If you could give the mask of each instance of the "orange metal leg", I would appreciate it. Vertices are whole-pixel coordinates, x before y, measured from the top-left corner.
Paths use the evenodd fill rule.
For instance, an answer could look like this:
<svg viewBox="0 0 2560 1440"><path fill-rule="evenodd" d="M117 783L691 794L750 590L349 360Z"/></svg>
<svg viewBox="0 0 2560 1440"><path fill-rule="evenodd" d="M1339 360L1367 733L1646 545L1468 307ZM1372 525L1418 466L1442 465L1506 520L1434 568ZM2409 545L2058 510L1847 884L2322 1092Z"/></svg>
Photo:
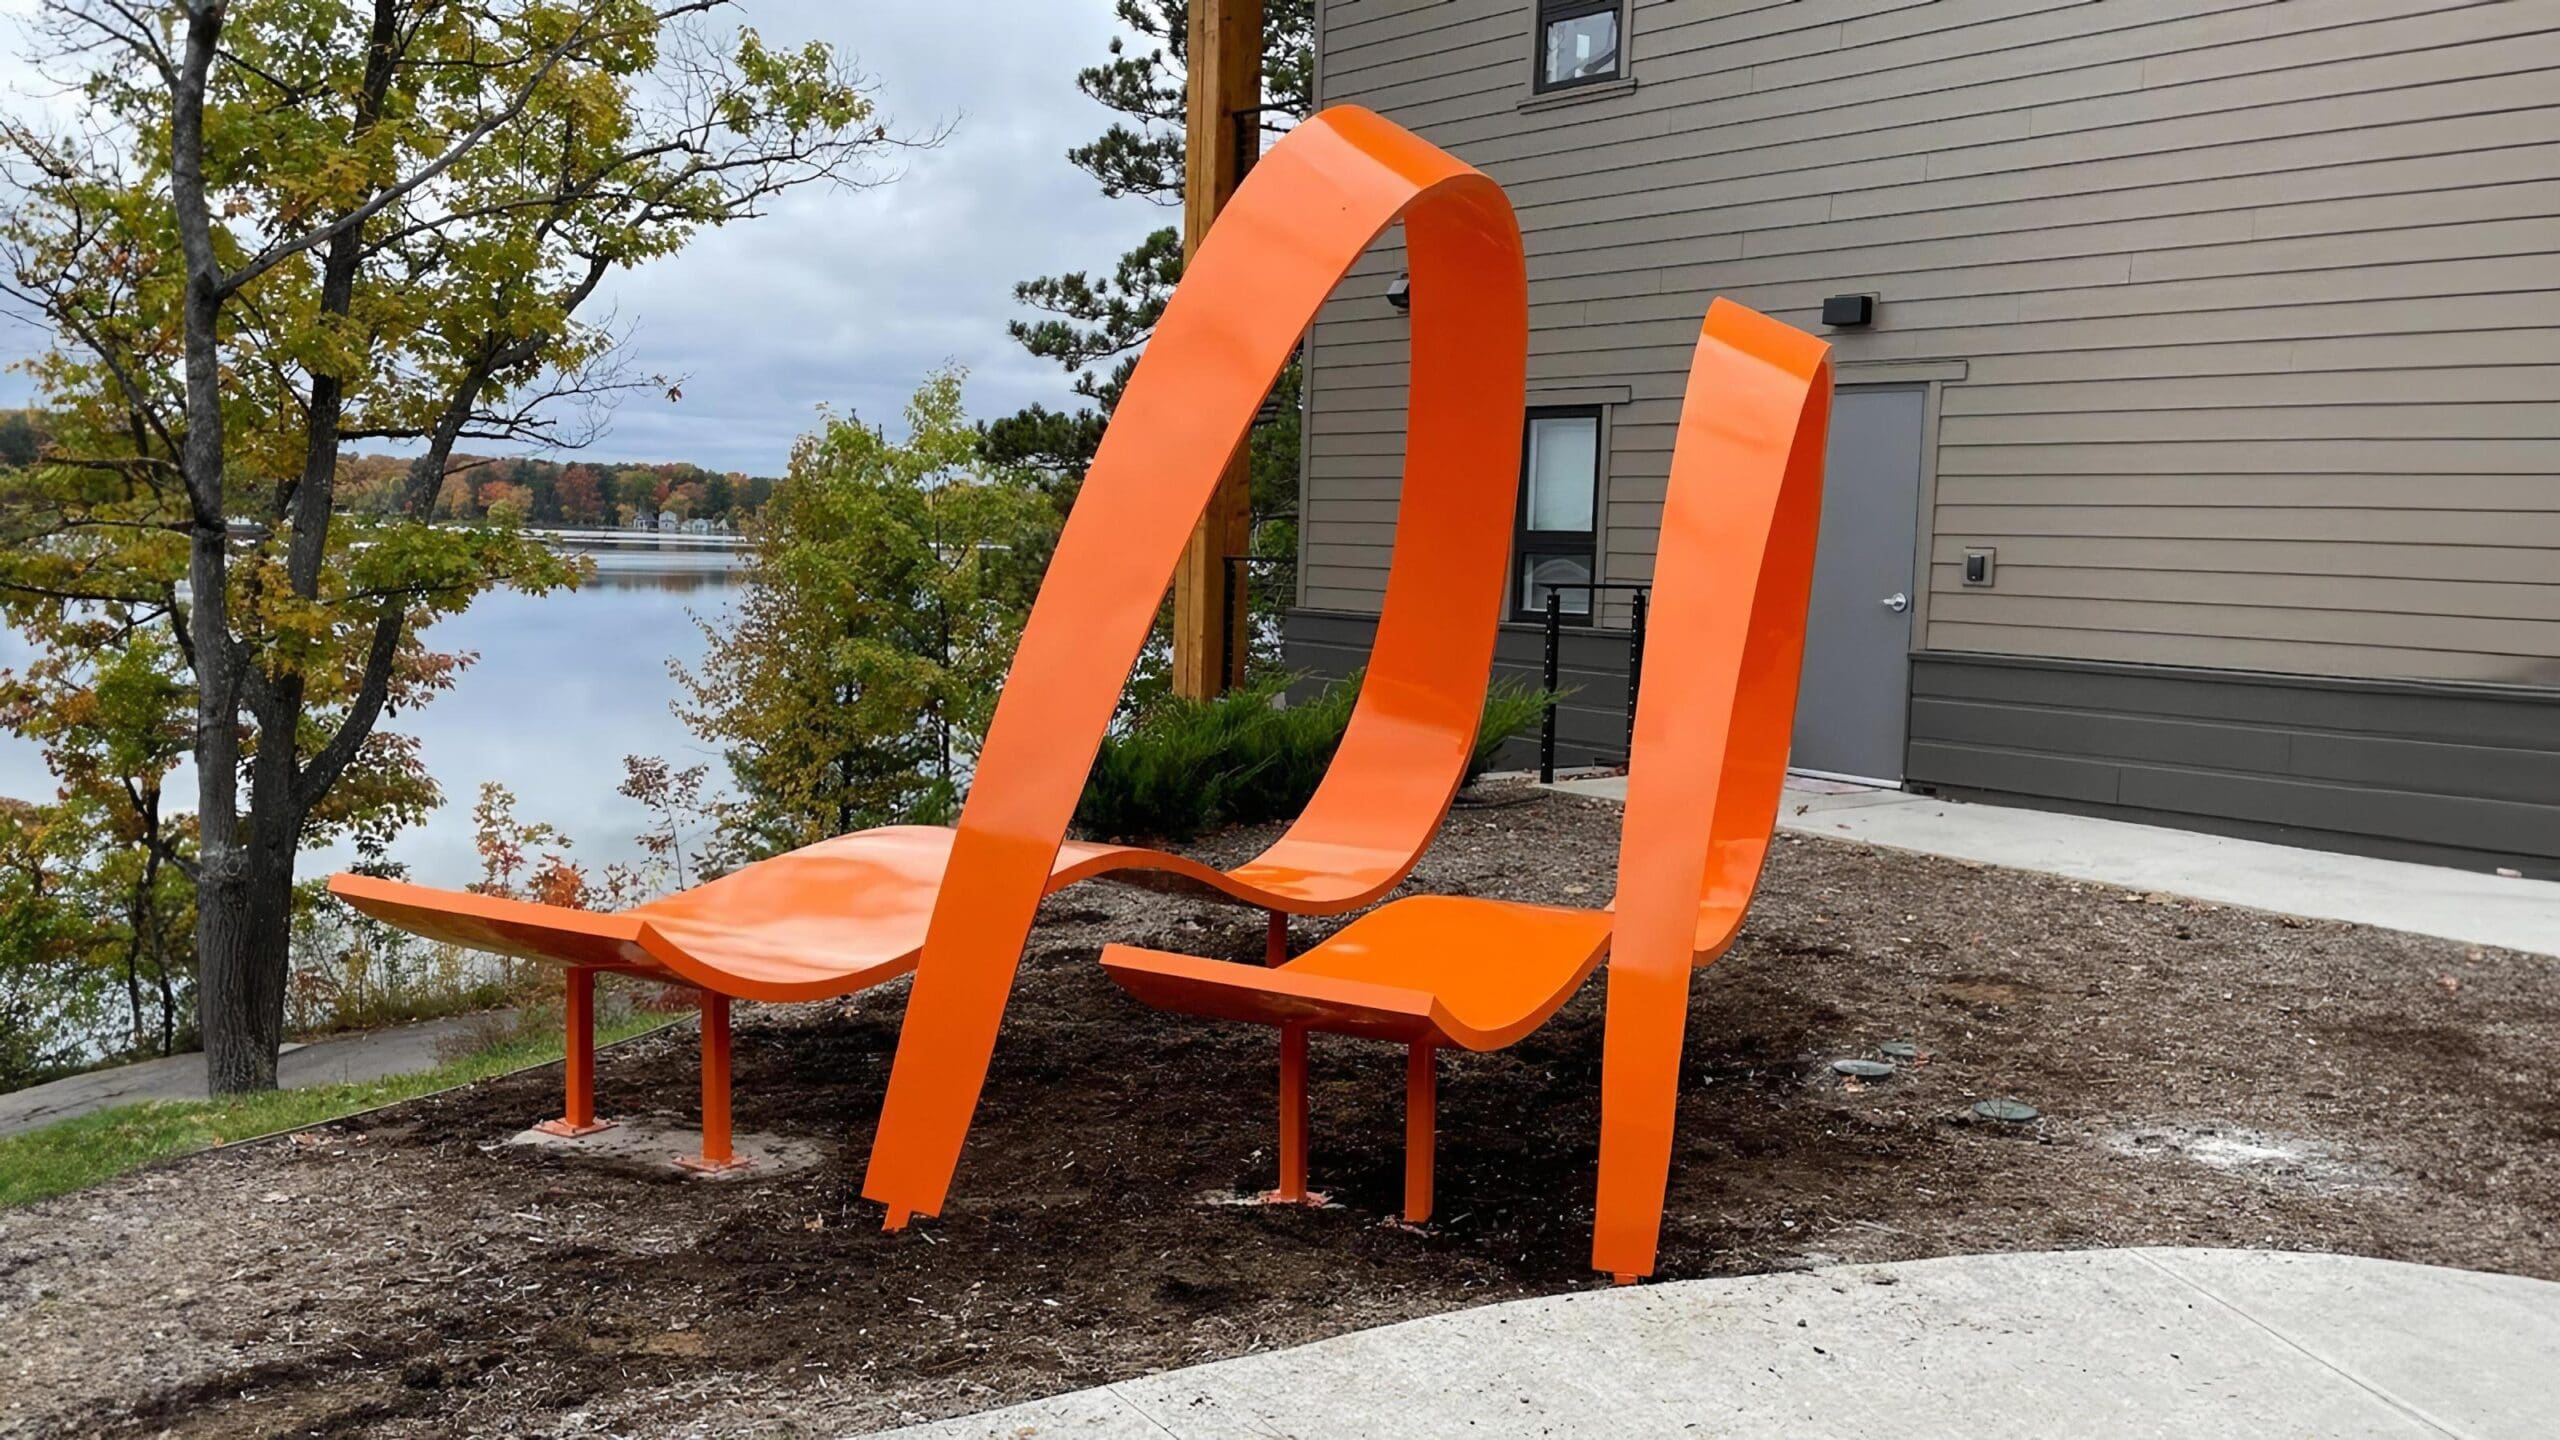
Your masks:
<svg viewBox="0 0 2560 1440"><path fill-rule="evenodd" d="M1307 1203L1307 1148L1308 1140L1307 1067L1308 1039L1305 1027L1285 1024L1281 1029L1279 1083L1279 1176L1277 1189L1266 1198L1279 1203Z"/></svg>
<svg viewBox="0 0 2560 1440"><path fill-rule="evenodd" d="M1268 911L1268 923L1266 953L1266 966L1277 967L1286 963L1290 957L1289 946L1288 916L1280 910Z"/></svg>
<svg viewBox="0 0 2560 1440"><path fill-rule="evenodd" d="M572 968L566 972L564 1067L565 1077L565 1109L562 1117L541 1122L534 1128L547 1134L575 1138L611 1128L611 1123L596 1120L593 1107L594 1019L593 1003L595 972L587 968Z"/></svg>
<svg viewBox="0 0 2560 1440"><path fill-rule="evenodd" d="M700 1155L681 1157L675 1162L685 1168L708 1174L737 1168L749 1163L733 1155L730 1108L732 1041L730 1019L730 997L706 990L702 996L701 1023L702 1149Z"/></svg>
<svg viewBox="0 0 2560 1440"><path fill-rule="evenodd" d="M1645 967L1646 952L1626 945L1627 921L1621 917L1620 951L1612 956L1605 1015L1599 1179L1597 1188L1593 1266L1626 1285L1654 1271L1672 1157L1680 1056L1683 1047L1691 970L1686 957L1686 930L1670 938L1671 964Z"/></svg>
<svg viewBox="0 0 2560 1440"><path fill-rule="evenodd" d="M1433 1209L1433 1199L1436 1129L1436 1046L1418 1042L1409 1048L1404 1221L1417 1226L1426 1223Z"/></svg>

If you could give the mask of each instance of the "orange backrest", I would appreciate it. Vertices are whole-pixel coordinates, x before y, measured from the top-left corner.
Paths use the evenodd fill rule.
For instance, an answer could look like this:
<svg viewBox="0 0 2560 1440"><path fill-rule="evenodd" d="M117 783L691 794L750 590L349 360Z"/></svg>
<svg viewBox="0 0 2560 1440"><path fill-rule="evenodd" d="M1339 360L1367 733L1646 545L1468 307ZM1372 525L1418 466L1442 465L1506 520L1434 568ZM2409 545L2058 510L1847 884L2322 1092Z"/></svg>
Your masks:
<svg viewBox="0 0 2560 1440"><path fill-rule="evenodd" d="M1831 391L1828 346L1813 337L1721 298L1709 309L1692 362L1660 534L1622 837L1616 927L1608 969L1600 1190L1594 1266L1629 1277L1651 1271L1667 1177L1690 971L1729 946L1755 889L1776 820L1791 735L1814 565Z"/></svg>
<svg viewBox="0 0 2560 1440"><path fill-rule="evenodd" d="M1259 864L1305 875L1312 899L1339 908L1392 886L1435 831L1471 750L1498 622L1525 393L1526 287L1518 230L1507 200L1491 180L1374 114L1343 106L1309 118L1259 160L1195 256L1130 380L1059 543L981 752L914 983L864 1188L893 1218L939 1211L973 1113L1022 947L1088 770L1181 551L1263 396L1327 296L1370 242L1401 217L1412 280L1409 422L1398 534L1376 652L1344 746L1307 813ZM1327 891L1322 880L1346 858L1374 870L1379 844L1404 848L1384 870Z"/></svg>

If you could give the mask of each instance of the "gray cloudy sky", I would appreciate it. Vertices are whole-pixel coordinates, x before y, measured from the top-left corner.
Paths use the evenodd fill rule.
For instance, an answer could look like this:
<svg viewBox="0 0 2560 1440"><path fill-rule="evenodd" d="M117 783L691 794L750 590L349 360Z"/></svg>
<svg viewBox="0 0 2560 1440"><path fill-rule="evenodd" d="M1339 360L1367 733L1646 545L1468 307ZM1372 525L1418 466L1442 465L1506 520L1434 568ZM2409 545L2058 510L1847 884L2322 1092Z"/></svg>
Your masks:
<svg viewBox="0 0 2560 1440"><path fill-rule="evenodd" d="M1107 0L742 0L729 21L754 27L771 43L825 39L872 77L894 129L957 125L941 149L914 154L896 183L866 191L803 190L784 198L768 217L705 233L679 255L613 277L595 304L632 330L627 353L636 372L685 377L680 403L642 394L628 398L591 454L620 460L676 460L773 475L822 402L895 426L902 400L930 367L953 360L969 368L971 412L989 418L1038 399L1056 405L1069 397L1063 372L1022 352L1005 334L1013 281L1059 270L1102 268L1172 212L1138 200L1106 201L1063 152L1099 132L1110 116L1074 88L1075 70L1102 57L1115 28ZM0 325L0 358L14 363L42 342L22 325ZM29 76L14 60L0 69L9 105L24 104ZM28 402L24 376L0 377L0 406ZM0 0L0 14L25 15L34 0ZM6 25L10 51L23 50L15 24Z"/></svg>

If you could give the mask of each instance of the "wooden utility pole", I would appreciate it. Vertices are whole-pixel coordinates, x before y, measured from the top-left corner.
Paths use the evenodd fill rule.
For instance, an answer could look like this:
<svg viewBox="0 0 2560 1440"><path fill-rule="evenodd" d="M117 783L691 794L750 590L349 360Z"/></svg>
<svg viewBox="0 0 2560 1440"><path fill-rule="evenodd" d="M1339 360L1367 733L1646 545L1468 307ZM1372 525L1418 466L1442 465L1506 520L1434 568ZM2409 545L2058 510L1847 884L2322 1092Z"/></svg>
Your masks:
<svg viewBox="0 0 2560 1440"><path fill-rule="evenodd" d="M1187 43L1188 99L1185 192L1185 257L1192 257L1259 150L1263 0L1190 0ZM1251 539L1249 441L1239 443L1176 572L1174 586L1174 683L1177 694L1206 698L1233 687L1242 677L1247 615L1247 588L1244 567L1231 565L1229 557L1249 554Z"/></svg>

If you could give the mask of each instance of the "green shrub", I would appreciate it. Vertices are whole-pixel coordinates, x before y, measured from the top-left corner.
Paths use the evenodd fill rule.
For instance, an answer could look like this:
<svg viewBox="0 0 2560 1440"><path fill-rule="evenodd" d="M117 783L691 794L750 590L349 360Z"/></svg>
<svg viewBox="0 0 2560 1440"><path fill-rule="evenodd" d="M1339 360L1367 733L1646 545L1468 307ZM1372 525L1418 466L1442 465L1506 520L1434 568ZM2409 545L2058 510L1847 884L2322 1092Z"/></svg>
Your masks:
<svg viewBox="0 0 2560 1440"><path fill-rule="evenodd" d="M1546 707L1565 698L1570 691L1551 691L1511 677L1500 677L1490 686L1466 777L1471 781L1489 769L1500 747L1510 739L1538 731Z"/></svg>
<svg viewBox="0 0 2560 1440"><path fill-rule="evenodd" d="M1239 812L1261 808L1248 793L1272 766L1286 739L1304 739L1312 728L1285 722L1278 703L1282 683L1274 680L1206 700L1167 696L1151 704L1124 729L1103 741L1077 812L1077 824L1090 834L1114 838L1143 836L1186 837Z"/></svg>
<svg viewBox="0 0 2560 1440"><path fill-rule="evenodd" d="M1288 680L1273 679L1208 700L1167 697L1154 703L1102 744L1078 808L1076 822L1086 834L1112 838L1187 838L1218 825L1260 823L1294 817L1313 795L1343 737L1361 681L1356 675L1297 705L1281 703ZM1492 686L1468 774L1480 774L1503 741L1535 728L1547 698L1545 691L1507 679Z"/></svg>

